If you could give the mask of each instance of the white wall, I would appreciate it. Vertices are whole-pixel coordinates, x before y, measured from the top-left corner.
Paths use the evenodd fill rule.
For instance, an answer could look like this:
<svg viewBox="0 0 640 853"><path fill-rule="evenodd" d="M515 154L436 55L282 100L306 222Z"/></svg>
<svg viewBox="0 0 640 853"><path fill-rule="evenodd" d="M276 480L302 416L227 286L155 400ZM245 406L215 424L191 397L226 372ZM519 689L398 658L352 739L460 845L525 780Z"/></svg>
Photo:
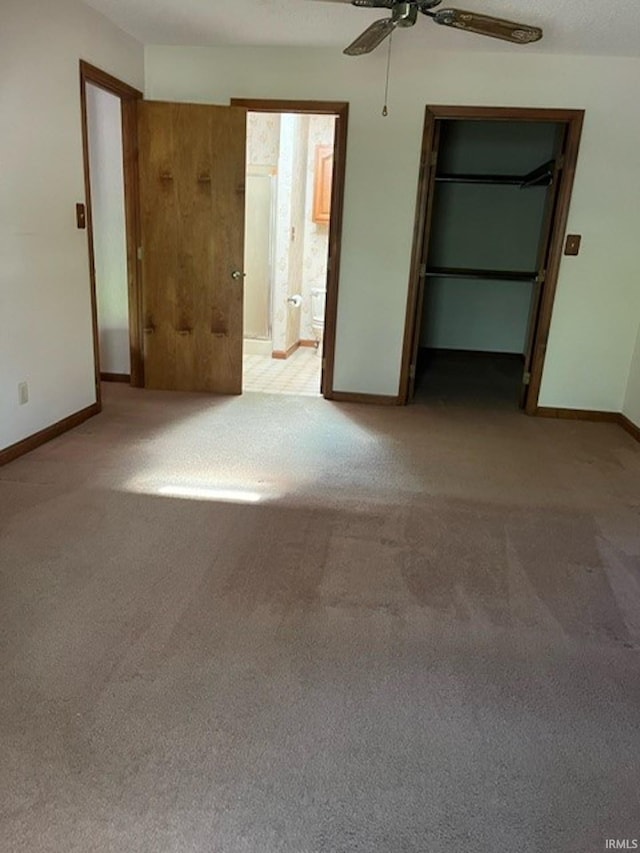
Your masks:
<svg viewBox="0 0 640 853"><path fill-rule="evenodd" d="M83 58L142 89L144 74L142 46L77 0L2 0L0 35L0 156L0 258L0 448L6 447L95 402L87 241L86 233L75 227L75 203L84 200L84 187L79 90L79 58ZM28 405L18 406L17 384L27 380L31 397Z"/></svg>
<svg viewBox="0 0 640 853"><path fill-rule="evenodd" d="M427 50L414 30L402 32L394 43L389 118L381 118L386 51L359 58L344 57L337 49L147 47L146 53L146 97L224 103L231 97L297 98L343 100L351 102L335 377L335 390L397 394L424 108L427 103L587 108L582 148L569 223L569 231L584 234L581 256L563 259L540 400L542 405L621 411L640 315L640 292L635 277L638 261L640 162L637 155L640 121L636 95L640 82L640 60L534 54L497 43L495 53L464 52L464 39L473 37L460 33L460 52L438 52L436 32Z"/></svg>
<svg viewBox="0 0 640 853"><path fill-rule="evenodd" d="M130 374L129 318L125 210L121 100L116 96L89 83L87 87L87 120L88 126L96 288L101 373Z"/></svg>
<svg viewBox="0 0 640 853"><path fill-rule="evenodd" d="M623 412L635 425L640 427L640 329L639 329L628 379L624 404Z"/></svg>

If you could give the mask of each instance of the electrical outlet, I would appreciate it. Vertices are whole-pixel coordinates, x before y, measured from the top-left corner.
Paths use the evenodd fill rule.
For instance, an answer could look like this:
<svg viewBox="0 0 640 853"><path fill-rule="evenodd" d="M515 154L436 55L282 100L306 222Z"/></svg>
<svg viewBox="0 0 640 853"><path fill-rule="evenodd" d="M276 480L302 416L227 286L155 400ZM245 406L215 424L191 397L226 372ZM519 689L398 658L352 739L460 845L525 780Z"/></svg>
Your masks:
<svg viewBox="0 0 640 853"><path fill-rule="evenodd" d="M28 403L29 397L28 382L22 382L18 384L18 396L19 404L22 405Z"/></svg>

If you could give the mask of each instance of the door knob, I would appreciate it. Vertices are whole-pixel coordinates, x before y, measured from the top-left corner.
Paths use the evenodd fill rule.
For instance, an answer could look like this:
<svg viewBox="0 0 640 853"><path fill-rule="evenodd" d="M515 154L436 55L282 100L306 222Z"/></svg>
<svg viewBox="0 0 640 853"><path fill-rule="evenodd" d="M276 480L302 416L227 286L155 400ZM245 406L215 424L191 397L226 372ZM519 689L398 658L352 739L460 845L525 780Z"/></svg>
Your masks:
<svg viewBox="0 0 640 853"><path fill-rule="evenodd" d="M235 280L243 279L246 275L246 273L239 270L235 270L231 273L231 277Z"/></svg>

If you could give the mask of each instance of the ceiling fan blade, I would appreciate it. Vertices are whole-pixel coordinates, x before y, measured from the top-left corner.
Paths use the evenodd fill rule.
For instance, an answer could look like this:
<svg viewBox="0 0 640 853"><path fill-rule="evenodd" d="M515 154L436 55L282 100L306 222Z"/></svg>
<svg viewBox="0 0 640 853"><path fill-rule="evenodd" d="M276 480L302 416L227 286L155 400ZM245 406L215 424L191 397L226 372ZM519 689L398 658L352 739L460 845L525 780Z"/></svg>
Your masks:
<svg viewBox="0 0 640 853"><path fill-rule="evenodd" d="M399 0L319 0L317 1L336 3L344 5L352 5L357 7L370 8L381 8L392 9Z"/></svg>
<svg viewBox="0 0 640 853"><path fill-rule="evenodd" d="M376 8L385 8L392 9L397 0L350 0L351 4L357 7Z"/></svg>
<svg viewBox="0 0 640 853"><path fill-rule="evenodd" d="M320 3L330 3L343 6L348 5L365 8L379 8L392 9L399 0L307 0L307 2Z"/></svg>
<svg viewBox="0 0 640 853"><path fill-rule="evenodd" d="M348 47L344 49L343 53L350 56L359 56L371 52L386 38L393 32L397 25L393 18L377 20L372 24L351 43Z"/></svg>
<svg viewBox="0 0 640 853"><path fill-rule="evenodd" d="M508 41L517 44L526 44L540 40L544 34L540 28L517 23L494 17L456 9L443 9L433 13L425 12L438 24Z"/></svg>

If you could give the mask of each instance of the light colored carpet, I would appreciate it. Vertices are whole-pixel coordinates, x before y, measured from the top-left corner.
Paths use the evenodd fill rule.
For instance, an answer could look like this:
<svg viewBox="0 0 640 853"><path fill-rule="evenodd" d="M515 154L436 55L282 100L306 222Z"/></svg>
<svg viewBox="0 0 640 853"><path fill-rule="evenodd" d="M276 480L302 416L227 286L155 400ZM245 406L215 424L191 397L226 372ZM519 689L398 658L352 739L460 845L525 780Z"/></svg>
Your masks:
<svg viewBox="0 0 640 853"><path fill-rule="evenodd" d="M331 404L321 399L251 395L227 400L109 386L103 415L0 470L0 749L0 847L4 853L184 853L343 853L462 853L587 853L604 850L606 839L640 837L640 446L616 426L531 419L514 412L439 406L393 409Z"/></svg>

